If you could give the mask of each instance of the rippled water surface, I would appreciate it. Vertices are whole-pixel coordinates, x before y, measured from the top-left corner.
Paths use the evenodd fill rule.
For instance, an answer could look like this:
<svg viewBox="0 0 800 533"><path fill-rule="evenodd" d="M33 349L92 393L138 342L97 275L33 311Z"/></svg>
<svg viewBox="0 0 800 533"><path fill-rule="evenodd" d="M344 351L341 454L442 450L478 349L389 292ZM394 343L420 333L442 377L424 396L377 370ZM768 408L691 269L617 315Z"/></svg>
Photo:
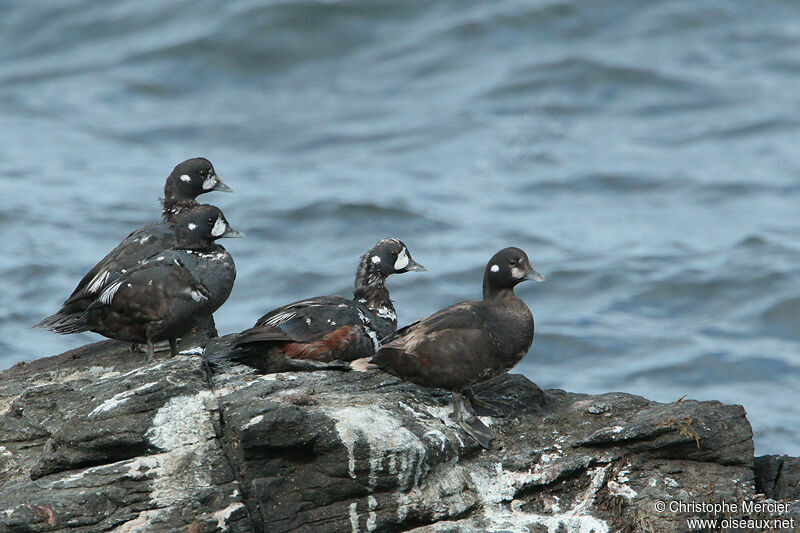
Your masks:
<svg viewBox="0 0 800 533"><path fill-rule="evenodd" d="M215 317L221 333L245 329L266 310L301 297L350 291L357 258L380 237L398 235L430 272L393 277L390 286L403 324L460 299L479 297L484 263L501 246L523 247L549 282L519 286L538 320L534 348L518 369L540 385L584 392L626 391L666 402L687 396L744 404L755 429L757 453L800 453L800 7L793 2L614 1L288 1L171 2L128 0L107 3L49 0L8 3L0 20L0 216L5 251L0 258L0 368L100 339L92 333L64 337L29 327L56 309L83 274L130 230L158 218L162 182L176 163L190 156L206 155L237 194L201 197L220 206L246 239L226 242L240 271L232 296Z"/></svg>

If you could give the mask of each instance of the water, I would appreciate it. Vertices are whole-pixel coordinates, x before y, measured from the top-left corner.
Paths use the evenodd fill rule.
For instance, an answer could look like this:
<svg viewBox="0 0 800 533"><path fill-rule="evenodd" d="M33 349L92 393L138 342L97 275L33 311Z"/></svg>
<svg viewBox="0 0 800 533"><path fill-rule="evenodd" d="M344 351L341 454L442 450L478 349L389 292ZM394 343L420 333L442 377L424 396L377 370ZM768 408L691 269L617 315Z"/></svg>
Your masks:
<svg viewBox="0 0 800 533"><path fill-rule="evenodd" d="M304 296L349 292L358 257L382 236L400 236L430 272L393 277L390 284L402 324L480 292L482 268L495 251L510 244L524 248L549 282L519 287L538 319L534 349L518 368L541 386L588 392L626 391L662 401L687 397L744 404L754 425L757 453L800 453L800 138L800 6L791 2L754 2L404 1L163 2L132 0L110 3L49 1L5 3L0 24L0 220L5 250L0 260L0 368L98 340L93 333L64 337L29 327L55 310L85 272L132 229L158 218L162 182L176 162L199 154L209 158L236 195L207 195L248 238L224 243L235 256L240 276L229 300L215 316L221 333L243 330L270 308Z"/></svg>

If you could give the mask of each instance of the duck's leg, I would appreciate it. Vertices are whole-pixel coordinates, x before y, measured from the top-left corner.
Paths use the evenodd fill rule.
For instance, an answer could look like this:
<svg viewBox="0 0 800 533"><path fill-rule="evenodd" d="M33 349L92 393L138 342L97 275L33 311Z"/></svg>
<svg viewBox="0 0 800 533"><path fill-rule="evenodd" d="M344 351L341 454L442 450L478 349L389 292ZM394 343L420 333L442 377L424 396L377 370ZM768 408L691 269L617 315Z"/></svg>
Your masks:
<svg viewBox="0 0 800 533"><path fill-rule="evenodd" d="M146 341L146 350L147 354L145 360L145 364L149 364L153 361L155 357L155 353L153 344L152 340L148 337Z"/></svg>
<svg viewBox="0 0 800 533"><path fill-rule="evenodd" d="M173 357L178 355L178 352L177 341L175 337L170 337L169 339L169 343L171 355Z"/></svg>
<svg viewBox="0 0 800 533"><path fill-rule="evenodd" d="M489 449L496 436L477 416L472 416L466 419L463 418L461 410L462 394L453 392L454 406L454 418L456 422L461 428L481 445L484 449Z"/></svg>
<svg viewBox="0 0 800 533"><path fill-rule="evenodd" d="M463 392L466 402L465 406L470 413L477 416L488 416L503 417L504 413L503 410L511 406L504 402L493 400L483 400L475 396L471 388L467 388Z"/></svg>

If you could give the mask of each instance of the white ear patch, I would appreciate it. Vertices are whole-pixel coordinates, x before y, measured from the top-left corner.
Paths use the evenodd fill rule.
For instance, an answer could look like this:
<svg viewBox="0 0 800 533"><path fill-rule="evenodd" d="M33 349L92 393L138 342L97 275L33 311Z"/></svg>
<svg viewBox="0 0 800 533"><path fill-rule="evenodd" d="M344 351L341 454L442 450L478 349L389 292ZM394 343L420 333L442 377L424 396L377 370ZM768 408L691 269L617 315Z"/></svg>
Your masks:
<svg viewBox="0 0 800 533"><path fill-rule="evenodd" d="M219 237L226 231L227 227L226 223L222 219L221 217L218 217L211 231L211 235L215 237Z"/></svg>
<svg viewBox="0 0 800 533"><path fill-rule="evenodd" d="M394 270L400 270L406 267L409 263L409 259L405 248L403 248L400 253L394 265Z"/></svg>
<svg viewBox="0 0 800 533"><path fill-rule="evenodd" d="M196 290L192 290L188 293L192 299L197 302L201 302L208 299L207 297L200 292Z"/></svg>
<svg viewBox="0 0 800 533"><path fill-rule="evenodd" d="M378 256L372 256L371 261L373 264L377 264L381 263L381 258Z"/></svg>
<svg viewBox="0 0 800 533"><path fill-rule="evenodd" d="M189 223L187 227L188 227L189 230L194 230L198 227L197 226L196 224L192 222L193 223Z"/></svg>
<svg viewBox="0 0 800 533"><path fill-rule="evenodd" d="M496 273L497 272L500 270L498 265L495 264L490 267L490 269L491 271Z"/></svg>
<svg viewBox="0 0 800 533"><path fill-rule="evenodd" d="M217 182L217 177L213 175L209 175L204 181L202 186L203 190L209 190L216 186Z"/></svg>
<svg viewBox="0 0 800 533"><path fill-rule="evenodd" d="M189 175L185 174L184 174L180 176L180 180L184 182L191 182L191 178Z"/></svg>

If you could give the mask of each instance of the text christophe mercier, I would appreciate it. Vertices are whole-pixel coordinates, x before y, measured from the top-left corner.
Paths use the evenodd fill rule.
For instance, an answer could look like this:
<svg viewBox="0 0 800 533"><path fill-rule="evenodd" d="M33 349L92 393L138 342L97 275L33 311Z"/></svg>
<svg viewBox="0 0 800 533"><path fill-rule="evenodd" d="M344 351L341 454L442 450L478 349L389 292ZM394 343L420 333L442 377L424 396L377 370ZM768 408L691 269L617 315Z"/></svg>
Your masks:
<svg viewBox="0 0 800 533"><path fill-rule="evenodd" d="M760 517L780 515L787 512L790 504L771 500L765 501L746 500L730 502L687 502L675 500L670 502L656 501L655 510L660 513L668 512L674 514L692 514L696 516L686 520L689 531L703 531L723 529L743 529L765 531L772 531L786 528L795 529L794 517L782 518L755 518ZM708 517L728 516L724 519L712 518L700 518L704 515ZM735 518L736 515L748 518Z"/></svg>
<svg viewBox="0 0 800 533"><path fill-rule="evenodd" d="M710 514L712 515L729 514L751 514L755 513L780 514L787 512L790 507L788 503L772 501L751 501L745 500L738 502L735 501L731 502L687 502L677 500L666 503L666 510L672 513Z"/></svg>

